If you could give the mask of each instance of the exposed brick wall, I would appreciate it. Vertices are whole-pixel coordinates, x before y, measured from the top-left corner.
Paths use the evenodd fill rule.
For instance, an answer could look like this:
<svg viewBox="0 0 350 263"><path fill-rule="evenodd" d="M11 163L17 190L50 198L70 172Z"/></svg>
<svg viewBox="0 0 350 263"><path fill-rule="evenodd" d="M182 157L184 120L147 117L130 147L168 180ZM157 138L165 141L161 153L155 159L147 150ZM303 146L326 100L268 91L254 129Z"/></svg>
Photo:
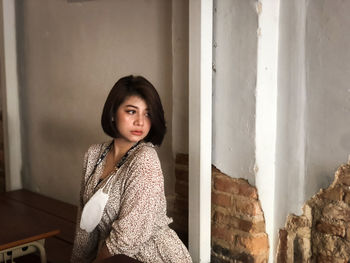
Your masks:
<svg viewBox="0 0 350 263"><path fill-rule="evenodd" d="M268 241L268 237L265 231L265 224L263 212L258 198L257 189L249 184L246 180L240 179L232 178L222 173L213 166L212 175L212 258L211 262L268 262L268 252L269 248Z"/></svg>
<svg viewBox="0 0 350 263"><path fill-rule="evenodd" d="M211 262L242 262L246 263L253 262L267 262L269 245L267 235L265 231L265 224L264 217L258 197L256 188L252 186L245 180L232 178L222 173L213 166L212 173L212 255ZM172 226L186 244L188 240L188 155L179 153L176 157L175 176L176 174L175 195L173 209L171 212L174 222Z"/></svg>
<svg viewBox="0 0 350 263"><path fill-rule="evenodd" d="M279 233L279 241L276 258L279 263L289 262L324 262L345 263L350 261L350 164L340 166L336 172L334 181L328 189L322 189L305 204L303 208L303 215L299 216L291 215L288 216L285 228L281 229Z"/></svg>
<svg viewBox="0 0 350 263"><path fill-rule="evenodd" d="M176 231L180 238L185 244L187 247L188 243L188 154L177 154L175 164L175 174L176 178L175 187L175 197L173 201L173 206L169 214L173 217L174 223L170 226Z"/></svg>
<svg viewBox="0 0 350 263"><path fill-rule="evenodd" d="M5 190L5 170L4 153L4 143L3 128L3 124L2 111L0 107L0 192L4 192Z"/></svg>

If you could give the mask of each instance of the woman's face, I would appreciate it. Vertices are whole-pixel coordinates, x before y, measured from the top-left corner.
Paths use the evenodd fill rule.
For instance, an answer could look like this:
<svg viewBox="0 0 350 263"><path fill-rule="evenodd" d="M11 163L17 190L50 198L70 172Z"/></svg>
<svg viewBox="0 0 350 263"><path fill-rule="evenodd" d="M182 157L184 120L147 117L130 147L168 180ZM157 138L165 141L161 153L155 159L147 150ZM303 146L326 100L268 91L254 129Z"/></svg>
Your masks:
<svg viewBox="0 0 350 263"><path fill-rule="evenodd" d="M145 138L148 134L150 130L151 126L151 122L150 117L148 111L148 107L145 101L141 98L137 96L129 96L125 100L119 107L116 114L116 121L117 128L122 139L134 143L139 141Z"/></svg>

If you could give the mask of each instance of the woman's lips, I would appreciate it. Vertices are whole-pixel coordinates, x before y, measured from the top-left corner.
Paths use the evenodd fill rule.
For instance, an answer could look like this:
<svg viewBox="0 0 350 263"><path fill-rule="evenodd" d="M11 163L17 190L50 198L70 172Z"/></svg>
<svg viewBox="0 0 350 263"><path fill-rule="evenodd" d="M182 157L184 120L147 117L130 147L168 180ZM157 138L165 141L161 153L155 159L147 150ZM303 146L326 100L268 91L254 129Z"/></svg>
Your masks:
<svg viewBox="0 0 350 263"><path fill-rule="evenodd" d="M132 134L135 135L139 136L142 135L143 132L141 131L131 131Z"/></svg>

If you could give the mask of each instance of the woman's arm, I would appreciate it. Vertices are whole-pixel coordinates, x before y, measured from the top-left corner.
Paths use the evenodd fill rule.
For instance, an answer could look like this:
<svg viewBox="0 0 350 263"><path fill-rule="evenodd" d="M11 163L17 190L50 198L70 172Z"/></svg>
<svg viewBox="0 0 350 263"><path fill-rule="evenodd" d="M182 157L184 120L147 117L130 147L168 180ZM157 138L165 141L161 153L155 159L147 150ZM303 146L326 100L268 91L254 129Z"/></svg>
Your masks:
<svg viewBox="0 0 350 263"><path fill-rule="evenodd" d="M113 222L111 232L105 242L108 251L111 255L120 254L131 256L135 255L139 250L139 246L150 238L154 233L156 226L156 221L160 213L165 213L166 207L164 192L164 181L158 157L156 152L153 148L147 147L147 149L138 154L137 159L129 170L128 177L122 197L120 210L117 220Z"/></svg>
<svg viewBox="0 0 350 263"><path fill-rule="evenodd" d="M80 222L82 210L84 204L83 199L85 188L85 180L84 180L86 173L89 154L90 148L88 152L87 151L84 158L83 167L83 174L81 182L80 194L80 198L78 208L78 212L76 230L71 260L72 263L87 262L91 262L95 258L97 249L98 241L98 234L95 228L94 232L89 233L84 230L80 229Z"/></svg>

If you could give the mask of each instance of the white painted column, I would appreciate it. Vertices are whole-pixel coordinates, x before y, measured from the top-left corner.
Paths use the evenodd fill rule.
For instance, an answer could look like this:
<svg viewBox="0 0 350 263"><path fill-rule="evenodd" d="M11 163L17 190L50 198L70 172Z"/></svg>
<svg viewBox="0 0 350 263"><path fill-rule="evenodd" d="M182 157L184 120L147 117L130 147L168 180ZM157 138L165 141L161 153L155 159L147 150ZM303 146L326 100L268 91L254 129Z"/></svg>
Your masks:
<svg viewBox="0 0 350 263"><path fill-rule="evenodd" d="M211 242L211 162L212 120L212 24L213 4L213 0L190 0L189 5L189 250L194 262L210 262Z"/></svg>
<svg viewBox="0 0 350 263"><path fill-rule="evenodd" d="M276 237L277 231L275 228L275 184L276 168L275 164L276 160L276 139L277 109L278 52L279 24L279 10L280 0L263 0L258 3L259 23L258 40L257 85L256 108L256 185L259 191L259 195L264 213L266 225L266 230L269 236L270 248L269 262L273 262L276 248Z"/></svg>
<svg viewBox="0 0 350 263"><path fill-rule="evenodd" d="M2 97L4 124L5 158L6 190L8 191L22 188L21 174L22 160L21 145L20 122L19 105L18 82L17 59L17 54L15 12L15 1L11 0L2 0L3 35L3 60L1 63L4 67L3 73L5 73L2 90L3 99Z"/></svg>

